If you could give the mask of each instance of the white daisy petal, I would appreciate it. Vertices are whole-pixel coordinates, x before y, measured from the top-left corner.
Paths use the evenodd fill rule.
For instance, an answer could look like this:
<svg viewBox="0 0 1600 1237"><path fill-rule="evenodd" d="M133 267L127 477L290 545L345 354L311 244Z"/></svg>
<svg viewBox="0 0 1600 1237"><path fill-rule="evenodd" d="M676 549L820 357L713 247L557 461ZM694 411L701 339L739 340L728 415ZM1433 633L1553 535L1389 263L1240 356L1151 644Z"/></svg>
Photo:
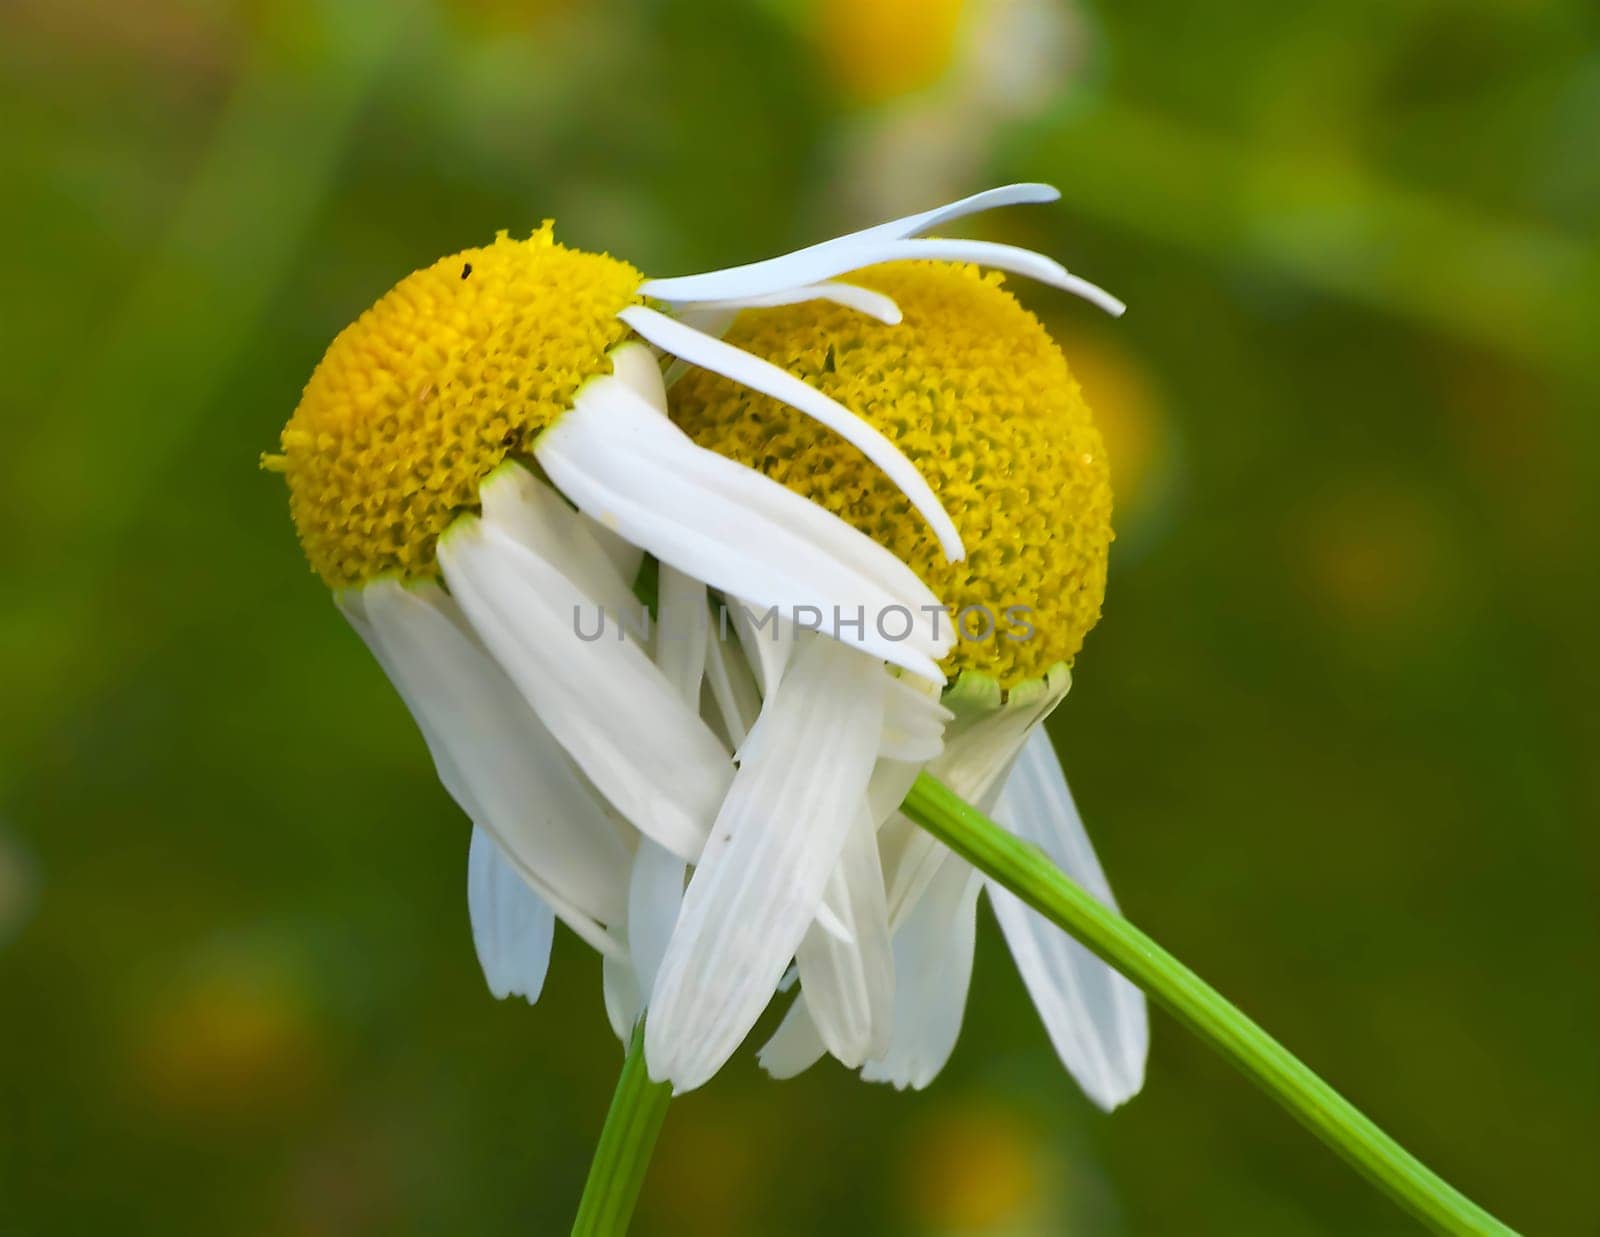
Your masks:
<svg viewBox="0 0 1600 1237"><path fill-rule="evenodd" d="M707 637L711 616L704 583L663 563L659 568L657 596L657 621L655 631L655 659L663 674L684 701L692 707L698 703L707 660Z"/></svg>
<svg viewBox="0 0 1600 1237"><path fill-rule="evenodd" d="M732 775L732 766L721 744L633 640L617 632L587 641L575 630L575 617L594 601L548 561L483 518L461 517L439 540L438 559L451 589L474 628L543 723L600 792L636 828L687 860L696 858Z"/></svg>
<svg viewBox="0 0 1600 1237"><path fill-rule="evenodd" d="M585 515L580 515L580 519L595 542L611 562L613 569L619 577L631 585L637 578L644 559L644 549L632 544L607 527Z"/></svg>
<svg viewBox="0 0 1600 1237"><path fill-rule="evenodd" d="M944 678L937 665L955 639L949 624L929 621L933 611L945 615L933 593L894 554L817 505L760 474L697 445L624 386L602 378L586 385L569 411L539 438L534 452L554 484L582 510L677 569L762 610L775 606L786 617L803 607L816 613L826 633L938 683ZM858 610L865 621L854 630Z"/></svg>
<svg viewBox="0 0 1600 1237"><path fill-rule="evenodd" d="M1087 300L1113 316L1121 316L1127 308L1122 301L1098 286L1069 272L1059 263L1034 251L1000 243L959 239L931 238L914 238L879 242L863 247L856 253L840 252L838 261L851 263L840 267L838 273L880 263L907 260L930 260L975 263L1018 274L1061 289Z"/></svg>
<svg viewBox="0 0 1600 1237"><path fill-rule="evenodd" d="M991 901L1018 968L1062 1062L1094 1102L1108 1112L1135 1095L1142 1086L1148 1047L1148 1020L1144 995L1129 981L1002 886L990 880L987 884ZM998 819L1020 837L1038 845L1059 867L1107 906L1116 909L1115 900L1085 831L1047 733L1041 726L1032 733L1006 782L995 812Z"/></svg>
<svg viewBox="0 0 1600 1237"><path fill-rule="evenodd" d="M746 655L748 665L755 677L757 687L764 697L776 689L793 648L795 631L793 623L785 619L774 608L762 613L735 598L728 603L728 618Z"/></svg>
<svg viewBox="0 0 1600 1237"><path fill-rule="evenodd" d="M895 971L895 1015L888 1051L867 1062L860 1073L865 1080L888 1082L900 1089L926 1087L947 1062L959 1035L971 974L975 936L976 900L983 883L980 874L962 859L948 852L926 891L893 936Z"/></svg>
<svg viewBox="0 0 1600 1237"><path fill-rule="evenodd" d="M887 237L908 237L918 235L957 219L1010 205L1051 203L1060 199L1060 191L1047 183L1024 182L989 189L932 209L871 227L844 239L866 240Z"/></svg>
<svg viewBox="0 0 1600 1237"><path fill-rule="evenodd" d="M868 804L873 820L878 823L881 832L897 811L923 767L922 762L894 760L880 757L868 788Z"/></svg>
<svg viewBox="0 0 1600 1237"><path fill-rule="evenodd" d="M624 578L593 532L594 525L569 506L555 490L535 477L522 465L508 461L491 473L479 487L484 521L515 539L567 577L592 603L588 608L592 615L595 605L601 606L614 621L637 625L645 609L632 592L632 580Z"/></svg>
<svg viewBox="0 0 1600 1237"><path fill-rule="evenodd" d="M630 306L617 315L641 336L674 355L783 402L823 424L856 447L896 485L932 528L948 561L959 561L965 553L958 530L928 482L888 437L846 408L781 367L644 306Z"/></svg>
<svg viewBox="0 0 1600 1237"><path fill-rule="evenodd" d="M613 374L642 396L664 416L669 410L664 379L655 353L645 345L632 340L616 346L608 353L613 365Z"/></svg>
<svg viewBox="0 0 1600 1237"><path fill-rule="evenodd" d="M811 1018L828 1051L851 1069L888 1049L893 1004L894 966L875 828L864 806L858 810L836 867L829 880L823 907L832 910L851 930L852 940L843 943L816 924L807 931L796 951L800 980Z"/></svg>
<svg viewBox="0 0 1600 1237"><path fill-rule="evenodd" d="M814 918L814 926L838 944L846 948L855 946L855 936L853 930L825 900L817 906Z"/></svg>
<svg viewBox="0 0 1600 1237"><path fill-rule="evenodd" d="M679 1093L704 1083L727 1060L760 1016L816 914L871 775L877 734L881 728L885 675L880 664L830 639L808 638L757 722L759 755L742 763L687 891L677 926L658 976L646 1029L646 1057L652 1078L670 1080Z"/></svg>
<svg viewBox="0 0 1600 1237"><path fill-rule="evenodd" d="M802 991L791 1004L778 1029L758 1053L758 1063L774 1079L786 1079L798 1075L826 1055L827 1050L807 1007L805 995Z"/></svg>
<svg viewBox="0 0 1600 1237"><path fill-rule="evenodd" d="M492 995L501 1000L517 994L536 1004L546 977L554 931L554 914L506 860L495 841L483 828L474 827L470 841L468 886L469 914L476 953Z"/></svg>
<svg viewBox="0 0 1600 1237"><path fill-rule="evenodd" d="M887 325L899 325L903 316L893 299L881 293L856 285L834 281L794 287L742 298L699 302L694 307L694 318L685 313L680 320L689 322L704 333L720 336L726 328L715 329L714 315L754 308L768 308L824 300L858 311Z"/></svg>
<svg viewBox="0 0 1600 1237"><path fill-rule="evenodd" d="M679 914L684 892L686 866L683 860L647 838L641 838L631 871L628 894L627 939L639 992L643 1002L647 1004Z"/></svg>
<svg viewBox="0 0 1600 1237"><path fill-rule="evenodd" d="M940 704L935 686L915 677L898 677L892 679L887 692L884 731L880 741L879 753L883 757L897 761L924 762L935 758L942 753L944 726L954 715Z"/></svg>
<svg viewBox="0 0 1600 1237"><path fill-rule="evenodd" d="M752 673L744 658L733 649L723 631L721 618L724 612L719 612L719 621L708 628L705 688L714 717L720 724L720 733L731 750L737 750L744 742L760 710L760 696Z"/></svg>
<svg viewBox="0 0 1600 1237"><path fill-rule="evenodd" d="M839 264L838 252L858 253L865 245L914 235L966 215L1015 203L1039 203L1057 200L1060 192L1044 184L1016 184L982 192L946 205L829 240L775 258L690 276L650 280L641 285L639 292L655 299L678 303L751 297L818 282L868 263Z"/></svg>
<svg viewBox="0 0 1600 1237"><path fill-rule="evenodd" d="M630 960L626 955L604 957L602 969L602 994L608 1021L618 1040L625 1046L631 1041L633 1030L643 1009L643 1004L636 973Z"/></svg>
<svg viewBox="0 0 1600 1237"><path fill-rule="evenodd" d="M453 599L432 583L407 587L390 578L341 595L340 604L377 654L411 710L431 749L442 784L478 825L492 833L507 858L574 930L604 952L619 947L599 924L619 920L624 910L617 883L628 859L622 828L569 762L497 664L475 638Z"/></svg>

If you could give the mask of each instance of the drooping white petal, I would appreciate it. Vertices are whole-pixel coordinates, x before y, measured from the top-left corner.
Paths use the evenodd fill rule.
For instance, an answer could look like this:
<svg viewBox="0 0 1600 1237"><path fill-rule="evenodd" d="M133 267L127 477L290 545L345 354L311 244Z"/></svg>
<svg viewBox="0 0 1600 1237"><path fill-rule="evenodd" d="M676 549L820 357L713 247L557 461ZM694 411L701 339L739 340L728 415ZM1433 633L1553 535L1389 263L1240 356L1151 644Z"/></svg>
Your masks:
<svg viewBox="0 0 1600 1237"><path fill-rule="evenodd" d="M642 838L635 856L629 883L627 934L630 953L641 998L648 1004L660 966L679 915L687 867L680 858L646 838Z"/></svg>
<svg viewBox="0 0 1600 1237"><path fill-rule="evenodd" d="M696 858L732 775L732 765L720 743L641 649L619 631L584 640L575 629L575 616L594 601L546 560L484 519L467 516L457 521L439 540L438 559L451 589L476 631L541 720L606 799L636 828L687 860Z"/></svg>
<svg viewBox="0 0 1600 1237"><path fill-rule="evenodd" d="M1027 735L1058 705L1070 686L1070 673L1059 665L1042 678L1015 686L1006 698L993 678L964 674L941 698L953 714L944 731L944 752L929 764L928 771L984 812L991 809ZM916 905L949 853L946 847L898 812L881 827L880 837L891 926L897 928Z"/></svg>
<svg viewBox="0 0 1600 1237"><path fill-rule="evenodd" d="M965 861L947 851L938 871L893 938L895 969L895 1011L890 1045L885 1053L867 1062L861 1071L864 1080L888 1082L900 1089L925 1087L946 1063L959 1035L971 974L975 935L976 899L982 885L981 876Z"/></svg>
<svg viewBox="0 0 1600 1237"><path fill-rule="evenodd" d="M855 310L888 325L898 325L902 320L902 314L893 299L881 293L856 285L834 281L793 287L747 297L724 300L702 301L695 304L693 318L683 314L680 320L686 321L705 333L720 336L723 330L706 330L700 315L709 315L752 308L768 308L824 300Z"/></svg>
<svg viewBox="0 0 1600 1237"><path fill-rule="evenodd" d="M664 564L659 567L655 645L655 659L666 679L690 707L697 705L707 660L707 637L711 617L704 583Z"/></svg>
<svg viewBox="0 0 1600 1237"><path fill-rule="evenodd" d="M930 616L947 617L938 601L916 575L892 553L814 503L758 473L701 447L621 384L600 378L584 386L571 409L538 439L534 452L554 484L579 508L679 570L764 611L774 605L787 617L803 606L819 613L823 630L870 653L939 683L944 680L937 664L955 639L947 620L936 627ZM867 617L860 635L852 621L859 606ZM907 638L896 640L902 626L900 613L910 618Z"/></svg>
<svg viewBox="0 0 1600 1237"><path fill-rule="evenodd" d="M905 798L923 767L921 762L896 760L880 757L868 788L868 806L873 819L881 830L885 828Z"/></svg>
<svg viewBox="0 0 1600 1237"><path fill-rule="evenodd" d="M630 959L625 955L604 957L602 968L602 995L608 1021L616 1037L625 1045L630 1043L634 1028L643 1009L643 1000L640 992L637 975Z"/></svg>
<svg viewBox="0 0 1600 1237"><path fill-rule="evenodd" d="M629 341L615 347L609 353L615 377L629 386L664 415L668 409L663 376L655 355L649 347L637 342ZM589 528L591 534L612 563L619 577L631 587L638 575L645 551L601 523L585 515L580 518Z"/></svg>
<svg viewBox="0 0 1600 1237"><path fill-rule="evenodd" d="M824 897L823 908L829 909L850 929L851 939L844 943L815 923L805 934L795 953L801 984L812 1019L827 1050L850 1069L887 1050L893 1017L894 965L875 827L863 804L858 810Z"/></svg>
<svg viewBox="0 0 1600 1237"><path fill-rule="evenodd" d="M814 917L867 787L882 719L885 674L880 663L830 639L806 639L776 692L766 703L751 741L757 753L741 765L686 893L678 924L657 979L646 1029L646 1057L652 1078L670 1080L680 1093L703 1083L725 1062L760 1016Z"/></svg>
<svg viewBox="0 0 1600 1237"><path fill-rule="evenodd" d="M639 289L642 294L660 300L678 303L757 296L788 288L813 284L855 267L838 265L838 251L857 251L869 244L912 236L964 216L1011 204L1051 202L1060 196L1057 190L1045 184L1015 184L985 191L943 206L887 222L770 259L695 275L646 281Z"/></svg>
<svg viewBox="0 0 1600 1237"><path fill-rule="evenodd" d="M546 977L554 931L554 914L507 861L490 835L482 828L474 827L469 848L468 881L469 915L476 953L491 993L500 1000L517 994L536 1004Z"/></svg>
<svg viewBox="0 0 1600 1237"><path fill-rule="evenodd" d="M516 462L506 461L485 479L479 489L484 521L521 543L569 579L589 600L589 613L582 615L584 631L594 628L588 621L597 606L603 609L614 623L637 624L644 609L631 590L632 581L623 577L595 534L593 524L568 505L557 492Z"/></svg>
<svg viewBox="0 0 1600 1237"><path fill-rule="evenodd" d="M474 634L453 600L434 584L405 585L386 578L341 595L340 605L376 654L418 722L445 787L477 825L493 834L506 858L572 928L603 953L621 948L601 925L622 918L619 880L628 860L622 827L575 769Z"/></svg>
<svg viewBox="0 0 1600 1237"><path fill-rule="evenodd" d="M728 622L732 626L762 695L769 695L776 689L793 648L795 633L795 625L772 606L763 613L735 598L729 601L726 608Z"/></svg>
<svg viewBox="0 0 1600 1237"><path fill-rule="evenodd" d="M724 611L719 611L719 620L707 629L706 690L710 708L714 709L713 721L720 722L720 733L731 750L737 750L744 742L760 711L760 697L752 671L742 655L733 647L721 621Z"/></svg>
<svg viewBox="0 0 1600 1237"><path fill-rule="evenodd" d="M643 836L634 855L629 881L627 935L635 989L640 1005L647 1005L661 961L677 919L683 895L687 868L683 859ZM655 659L673 690L690 707L698 706L708 651L709 610L704 584L662 564L658 575Z"/></svg>
<svg viewBox="0 0 1600 1237"><path fill-rule="evenodd" d="M994 881L986 884L996 914L1020 972L1061 1061L1096 1105L1109 1111L1135 1095L1142 1086L1148 1047L1148 1020L1144 996L1132 983ZM996 819L1021 837L1039 846L1063 871L1113 910L1116 903L1088 838L1046 731L1041 726L1031 734L1006 782L996 809Z"/></svg>
<svg viewBox="0 0 1600 1237"><path fill-rule="evenodd" d="M943 749L943 730L953 714L939 703L936 686L916 677L896 677L891 680L887 691L884 728L879 750L880 756L897 761L926 762L939 756Z"/></svg>
<svg viewBox="0 0 1600 1237"><path fill-rule="evenodd" d="M827 1051L806 1003L803 990L791 1004L777 1030L758 1053L758 1063L772 1077L780 1080L796 1076L821 1059Z"/></svg>
<svg viewBox="0 0 1600 1237"><path fill-rule="evenodd" d="M635 305L617 315L645 339L680 358L777 399L821 423L855 446L896 485L933 530L948 561L958 561L965 556L960 534L932 488L898 447L875 427L817 389L774 364L647 307Z"/></svg>

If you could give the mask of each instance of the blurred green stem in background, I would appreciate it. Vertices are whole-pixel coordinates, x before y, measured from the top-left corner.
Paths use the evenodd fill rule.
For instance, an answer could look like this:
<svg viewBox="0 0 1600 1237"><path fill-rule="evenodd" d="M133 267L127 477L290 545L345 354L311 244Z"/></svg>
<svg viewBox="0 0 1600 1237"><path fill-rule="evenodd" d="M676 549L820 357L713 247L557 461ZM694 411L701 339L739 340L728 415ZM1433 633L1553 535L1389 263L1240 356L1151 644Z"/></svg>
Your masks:
<svg viewBox="0 0 1600 1237"><path fill-rule="evenodd" d="M122 303L92 333L79 364L72 366L49 421L51 440L36 471L59 480L50 535L63 539L55 551L75 569L61 575L57 622L87 633L120 603L118 568L148 493L172 481L171 469L193 434L217 432L213 411L230 427L225 387L248 355L261 319L301 255L304 238L327 203L364 110L403 50L423 7L414 0L338 0L315 6L283 5L250 46L192 179L175 201L165 233L151 239L145 266ZM47 676L48 693L16 710L39 734L114 675L116 665L103 665ZM72 492L73 479L91 475L76 461L90 442L99 457L118 460L118 468L93 472L93 492ZM107 647L86 635L72 643L100 659L118 655L122 642ZM249 467L262 442L240 452L240 467ZM0 788L15 771L0 763Z"/></svg>
<svg viewBox="0 0 1600 1237"><path fill-rule="evenodd" d="M1398 315L1556 373L1582 375L1590 370L1592 317L1600 305L1600 276L1585 240L1549 226L1494 218L1453 201L1390 182L1351 159L1294 151L1272 152L1125 105L1097 109L1092 123L1068 123L1043 136L1029 171L1049 180L1066 167L1075 169L1068 196L1073 207L1108 223L1201 254L1229 267L1284 273L1315 289L1348 297L1384 314Z"/></svg>
<svg viewBox="0 0 1600 1237"><path fill-rule="evenodd" d="M574 1237L599 1237L626 1232L671 1095L671 1084L650 1081L644 1062L644 1024L642 1019L635 1027L622 1070L591 1165L573 1229Z"/></svg>
<svg viewBox="0 0 1600 1237"><path fill-rule="evenodd" d="M925 773L920 775L901 808L908 817L1114 966L1225 1057L1396 1202L1438 1232L1450 1234L1508 1234L1512 1231L1439 1178L1245 1015L1141 931L1068 878L1035 845L1019 839ZM605 1237L625 1233L670 1096L670 1085L650 1082L644 1065L642 1023L636 1028L590 1170L573 1231L575 1237Z"/></svg>

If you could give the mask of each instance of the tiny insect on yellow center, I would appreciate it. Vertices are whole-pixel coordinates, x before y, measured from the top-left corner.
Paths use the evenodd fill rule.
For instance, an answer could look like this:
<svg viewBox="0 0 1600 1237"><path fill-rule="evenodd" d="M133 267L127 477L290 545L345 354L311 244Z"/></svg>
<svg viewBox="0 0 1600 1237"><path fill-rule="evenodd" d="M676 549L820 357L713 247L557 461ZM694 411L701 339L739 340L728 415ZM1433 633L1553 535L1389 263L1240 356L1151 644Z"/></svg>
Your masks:
<svg viewBox="0 0 1600 1237"><path fill-rule="evenodd" d="M281 452L262 461L287 478L292 516L310 565L331 588L355 586L394 571L412 579L436 575L436 539L459 513L477 507L479 483L508 455L527 455L539 434L567 410L584 382L612 371L607 352L629 333L616 314L636 300L641 273L622 261L557 245L548 221L528 239L514 242L502 232L492 244L453 255L407 277L336 337L311 377L281 437Z"/></svg>
<svg viewBox="0 0 1600 1237"><path fill-rule="evenodd" d="M889 437L928 480L957 525L968 551L965 561L947 562L931 532L898 489L856 449L783 404L707 372L691 370L671 390L672 417L699 443L760 471L832 511L900 556L962 620L964 634L944 662L948 674L977 670L1009 688L1072 660L1101 612L1112 529L1109 473L1101 439L1064 356L1038 321L1002 288L1000 276L953 264L903 261L854 273L850 280L890 295L904 312L904 323L891 327L825 301L743 313L727 334L727 341L783 367L842 403Z"/></svg>

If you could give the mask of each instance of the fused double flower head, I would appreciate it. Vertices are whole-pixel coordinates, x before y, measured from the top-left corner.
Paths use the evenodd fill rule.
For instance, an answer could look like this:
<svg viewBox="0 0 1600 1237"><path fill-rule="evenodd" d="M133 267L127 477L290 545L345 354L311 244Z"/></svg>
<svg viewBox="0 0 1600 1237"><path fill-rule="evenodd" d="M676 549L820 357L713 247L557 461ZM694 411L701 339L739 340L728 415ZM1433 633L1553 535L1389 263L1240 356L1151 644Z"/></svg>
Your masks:
<svg viewBox="0 0 1600 1237"><path fill-rule="evenodd" d="M919 233L987 206L1054 198L1047 186L1012 186L768 261L696 277L648 281L622 260L561 247L547 224L525 242L501 238L409 276L333 342L266 465L287 475L292 514L308 557L414 713L444 785L473 821L468 897L480 959L496 995L538 996L556 916L604 955L606 1008L623 1036L647 1007L646 1063L680 1090L704 1083L736 1049L789 976L801 989L761 1060L774 1075L794 1074L825 1053L897 1085L923 1086L947 1059L961 1024L981 877L895 810L918 771L928 768L1031 839L1109 900L1042 726L1103 597L1111 499L1099 439L1058 348L981 265L1032 276L1121 310L1115 301L1034 252L982 242L920 238ZM1109 1108L1139 1089L1145 1050L1144 1006L1131 986L1001 890L991 890L998 917L1060 1055L1093 1098Z"/></svg>

